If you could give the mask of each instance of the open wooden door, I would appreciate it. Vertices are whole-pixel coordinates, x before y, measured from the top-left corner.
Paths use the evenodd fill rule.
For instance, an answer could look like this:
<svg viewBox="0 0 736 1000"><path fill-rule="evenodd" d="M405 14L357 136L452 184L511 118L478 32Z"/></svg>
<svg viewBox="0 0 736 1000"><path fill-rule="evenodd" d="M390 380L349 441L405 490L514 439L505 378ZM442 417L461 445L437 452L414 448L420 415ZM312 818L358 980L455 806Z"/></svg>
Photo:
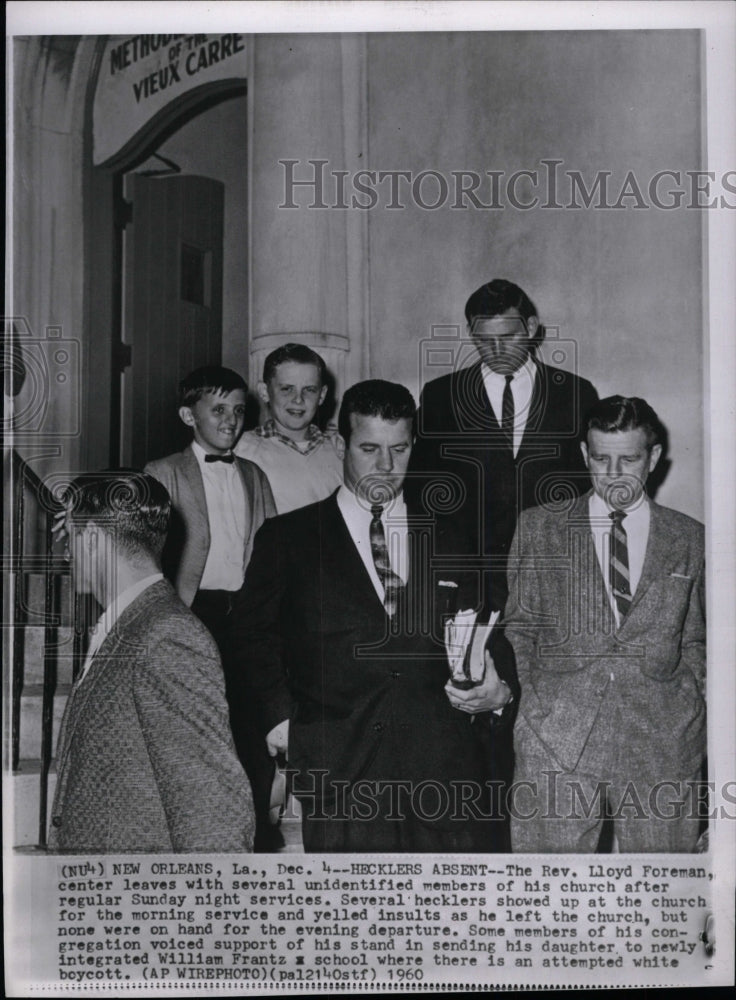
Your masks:
<svg viewBox="0 0 736 1000"><path fill-rule="evenodd" d="M125 178L125 194L131 216L124 233L123 304L123 350L130 355L124 359L121 392L121 463L141 468L147 461L183 448L191 436L177 416L179 380L198 366L221 363L224 184L209 178L183 175L158 179L132 173Z"/></svg>

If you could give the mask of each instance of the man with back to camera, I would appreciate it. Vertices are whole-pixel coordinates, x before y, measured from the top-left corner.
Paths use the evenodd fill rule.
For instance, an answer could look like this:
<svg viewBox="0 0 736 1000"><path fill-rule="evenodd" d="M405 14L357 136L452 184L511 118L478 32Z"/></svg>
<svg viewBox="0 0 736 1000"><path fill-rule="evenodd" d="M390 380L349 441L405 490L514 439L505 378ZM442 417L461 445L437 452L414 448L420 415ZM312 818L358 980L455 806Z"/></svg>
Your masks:
<svg viewBox="0 0 736 1000"><path fill-rule="evenodd" d="M506 635L514 649L521 692L515 732L517 790L511 824L512 849L519 852L593 852L597 846L604 805L611 817L621 853L694 851L699 831L697 788L706 748L704 580L704 530L699 521L650 501L643 489L662 452L662 427L654 410L643 399L614 396L600 401L588 414L586 439L580 448L593 482L593 491L569 504L535 508L521 513L510 559Z"/></svg>
<svg viewBox="0 0 736 1000"><path fill-rule="evenodd" d="M271 352L265 359L262 381L258 385L258 396L268 407L269 417L263 424L242 434L234 450L237 456L255 462L267 476L279 515L325 498L342 483L342 459L335 436L321 431L315 422L317 413L327 394L326 367L321 356L305 345L288 343Z"/></svg>
<svg viewBox="0 0 736 1000"><path fill-rule="evenodd" d="M270 753L286 752L302 807L304 848L308 851L493 851L493 824L479 822L470 808L453 808L453 782L481 800L486 769L478 734L489 718L472 719L452 707L445 690L448 679L447 656L436 628L422 624L451 592L460 602L464 582L448 572L433 573L424 548L429 541L403 499L403 485L412 446L415 404L407 388L380 380L370 380L351 387L343 397L338 426L345 442L344 485L323 501L267 521L259 531L241 595L231 617L232 674L241 676L242 697L258 699ZM485 700L501 715L511 696L486 653ZM413 800L414 791L429 793L425 802Z"/></svg>
<svg viewBox="0 0 736 1000"><path fill-rule="evenodd" d="M68 490L65 523L74 590L92 594L105 610L95 629L82 670L73 687L65 711L57 750L57 781L48 846L55 853L241 852L251 849L255 824L250 787L233 748L221 666L215 643L203 624L185 607L161 573L161 556L170 516L169 494L157 480L139 472L90 473L77 478Z"/></svg>

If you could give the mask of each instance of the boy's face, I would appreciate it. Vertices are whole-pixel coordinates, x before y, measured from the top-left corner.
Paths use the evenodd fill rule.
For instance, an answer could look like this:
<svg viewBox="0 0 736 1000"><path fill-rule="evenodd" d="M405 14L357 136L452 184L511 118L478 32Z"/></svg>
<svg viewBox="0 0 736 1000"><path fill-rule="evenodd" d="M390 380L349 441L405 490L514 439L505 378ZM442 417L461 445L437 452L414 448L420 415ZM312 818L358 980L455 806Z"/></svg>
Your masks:
<svg viewBox="0 0 736 1000"><path fill-rule="evenodd" d="M193 429L194 439L207 454L224 454L231 450L242 431L245 414L246 395L243 389L235 389L228 393L220 392L207 392L193 405L180 407L179 414L182 420Z"/></svg>
<svg viewBox="0 0 736 1000"><path fill-rule="evenodd" d="M260 398L269 405L271 415L281 433L288 437L302 436L308 427L313 422L319 407L324 400L328 388L321 383L319 367L313 364L287 361L277 366L275 373L268 383L260 382L258 388Z"/></svg>

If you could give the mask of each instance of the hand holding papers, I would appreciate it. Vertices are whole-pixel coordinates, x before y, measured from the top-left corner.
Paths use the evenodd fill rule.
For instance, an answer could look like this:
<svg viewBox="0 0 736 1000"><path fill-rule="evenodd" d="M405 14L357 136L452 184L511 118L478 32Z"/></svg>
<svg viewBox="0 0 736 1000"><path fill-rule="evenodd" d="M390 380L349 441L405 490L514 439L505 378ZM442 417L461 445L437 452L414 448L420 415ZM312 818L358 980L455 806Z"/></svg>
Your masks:
<svg viewBox="0 0 736 1000"><path fill-rule="evenodd" d="M450 664L451 678L445 688L449 701L454 708L473 715L489 711L500 712L511 699L511 691L507 684L498 677L492 657L486 648L493 628L500 614L495 611L486 625L477 625L475 612L461 612L445 625L445 643Z"/></svg>

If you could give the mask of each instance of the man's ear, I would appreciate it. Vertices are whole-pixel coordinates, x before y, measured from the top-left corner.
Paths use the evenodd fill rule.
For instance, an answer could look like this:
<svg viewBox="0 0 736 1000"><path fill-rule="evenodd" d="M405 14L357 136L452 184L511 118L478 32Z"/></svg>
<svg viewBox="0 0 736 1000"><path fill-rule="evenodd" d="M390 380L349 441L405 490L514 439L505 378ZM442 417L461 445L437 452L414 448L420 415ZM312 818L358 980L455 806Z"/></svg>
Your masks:
<svg viewBox="0 0 736 1000"><path fill-rule="evenodd" d="M263 403L268 404L269 402L268 388L266 383L263 381L259 381L257 384L257 393L259 398Z"/></svg>
<svg viewBox="0 0 736 1000"><path fill-rule="evenodd" d="M539 320L537 316L533 315L527 319L526 324L529 339L533 341L536 337L539 330Z"/></svg>
<svg viewBox="0 0 736 1000"><path fill-rule="evenodd" d="M94 552L98 548L99 540L99 526L90 520L88 520L84 527L82 534L84 547L90 552Z"/></svg>
<svg viewBox="0 0 736 1000"><path fill-rule="evenodd" d="M651 449L649 459L648 471L652 472L658 463L662 453L662 444L655 444Z"/></svg>
<svg viewBox="0 0 736 1000"><path fill-rule="evenodd" d="M580 446L586 468L589 469L589 458L587 444L585 441L581 441Z"/></svg>
<svg viewBox="0 0 736 1000"><path fill-rule="evenodd" d="M192 412L190 407L186 406L181 406L178 412L181 420L188 426L194 426L195 422L194 416Z"/></svg>

